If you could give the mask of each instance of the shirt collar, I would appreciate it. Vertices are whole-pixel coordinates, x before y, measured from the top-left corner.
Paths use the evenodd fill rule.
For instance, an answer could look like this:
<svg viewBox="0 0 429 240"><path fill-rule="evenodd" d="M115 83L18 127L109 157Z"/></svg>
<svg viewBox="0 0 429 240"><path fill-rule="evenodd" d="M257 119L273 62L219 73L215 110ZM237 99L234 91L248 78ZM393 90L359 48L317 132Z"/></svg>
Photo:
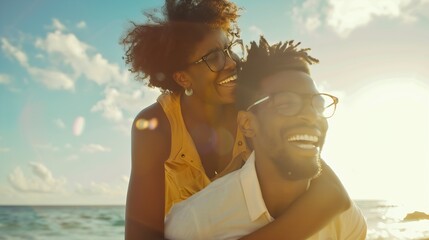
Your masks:
<svg viewBox="0 0 429 240"><path fill-rule="evenodd" d="M245 164L241 169L240 174L240 180L246 203L250 219L254 221L260 217L261 215L266 214L270 220L274 219L270 216L264 201L263 198L258 179L256 172L255 163L255 155L254 150L247 160Z"/></svg>

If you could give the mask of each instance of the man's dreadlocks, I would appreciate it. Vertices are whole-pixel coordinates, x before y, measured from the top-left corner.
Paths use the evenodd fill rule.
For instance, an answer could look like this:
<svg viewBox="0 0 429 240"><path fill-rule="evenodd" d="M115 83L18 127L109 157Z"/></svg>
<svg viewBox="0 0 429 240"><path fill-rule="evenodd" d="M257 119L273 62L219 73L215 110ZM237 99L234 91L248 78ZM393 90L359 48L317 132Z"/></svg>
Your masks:
<svg viewBox="0 0 429 240"><path fill-rule="evenodd" d="M262 35L260 38L259 45L254 41L250 43L250 48L247 48L248 54L246 62L242 63L242 68L238 75L238 86L236 90L236 104L238 110L245 110L249 105L255 101L258 96L261 81L265 78L278 72L286 70L294 70L303 72L310 74L308 66L310 64L318 63L319 60L308 55L309 48L298 49L300 42L295 44L293 40L283 43L281 42L271 45L267 41Z"/></svg>

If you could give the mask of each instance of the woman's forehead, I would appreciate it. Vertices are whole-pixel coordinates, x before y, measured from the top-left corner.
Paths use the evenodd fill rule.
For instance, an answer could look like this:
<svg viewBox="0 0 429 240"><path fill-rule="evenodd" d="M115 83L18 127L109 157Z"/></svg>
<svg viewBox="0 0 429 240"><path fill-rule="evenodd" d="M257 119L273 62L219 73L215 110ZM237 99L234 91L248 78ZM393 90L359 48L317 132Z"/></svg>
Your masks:
<svg viewBox="0 0 429 240"><path fill-rule="evenodd" d="M224 31L220 30L215 30L208 32L204 38L200 42L196 44L195 48L194 55L200 57L215 49L224 48L228 43L228 39Z"/></svg>

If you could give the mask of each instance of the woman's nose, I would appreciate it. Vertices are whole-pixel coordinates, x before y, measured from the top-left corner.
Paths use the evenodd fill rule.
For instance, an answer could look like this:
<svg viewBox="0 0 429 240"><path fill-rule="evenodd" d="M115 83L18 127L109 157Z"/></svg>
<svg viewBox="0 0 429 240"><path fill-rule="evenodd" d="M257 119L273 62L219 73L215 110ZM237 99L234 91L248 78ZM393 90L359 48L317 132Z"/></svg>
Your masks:
<svg viewBox="0 0 429 240"><path fill-rule="evenodd" d="M227 52L229 53L225 53L225 65L224 69L229 69L227 70L235 69L237 67L237 63L233 58L231 55L231 53Z"/></svg>

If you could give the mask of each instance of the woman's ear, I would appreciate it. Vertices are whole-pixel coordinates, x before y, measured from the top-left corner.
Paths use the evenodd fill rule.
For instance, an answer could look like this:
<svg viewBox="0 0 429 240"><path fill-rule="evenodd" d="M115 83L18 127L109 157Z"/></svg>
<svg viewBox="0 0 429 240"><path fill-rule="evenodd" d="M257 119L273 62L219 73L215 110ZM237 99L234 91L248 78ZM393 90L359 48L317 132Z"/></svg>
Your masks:
<svg viewBox="0 0 429 240"><path fill-rule="evenodd" d="M258 127L255 116L253 113L246 111L239 111L238 113L237 120L238 126L244 135L244 136L248 138L252 138L255 136L256 136L257 127Z"/></svg>
<svg viewBox="0 0 429 240"><path fill-rule="evenodd" d="M179 85L185 89L192 87L190 86L192 85L188 75L183 71L180 71L173 73L172 78L173 76L174 81Z"/></svg>

